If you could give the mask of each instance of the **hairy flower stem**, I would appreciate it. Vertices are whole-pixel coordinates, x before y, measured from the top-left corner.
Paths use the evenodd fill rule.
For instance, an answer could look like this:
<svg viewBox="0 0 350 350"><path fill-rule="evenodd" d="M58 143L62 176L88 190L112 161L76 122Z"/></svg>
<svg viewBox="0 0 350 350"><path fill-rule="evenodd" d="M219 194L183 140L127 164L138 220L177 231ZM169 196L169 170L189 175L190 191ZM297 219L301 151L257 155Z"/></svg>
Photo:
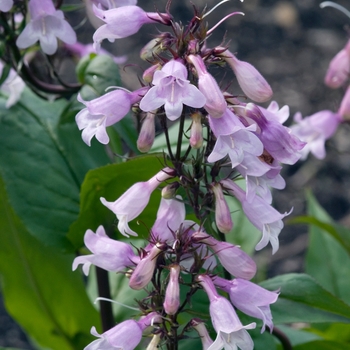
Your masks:
<svg viewBox="0 0 350 350"><path fill-rule="evenodd" d="M168 152L170 159L173 160L174 158L169 137L168 129L167 124L167 120L165 115L164 115L160 117L160 120L161 126L163 130L165 135Z"/></svg>
<svg viewBox="0 0 350 350"><path fill-rule="evenodd" d="M102 326L103 332L104 332L112 328L115 324L112 309L112 303L104 301L100 301L100 315ZM104 298L111 299L110 288L109 282L108 271L105 270L98 267L96 267L96 271L98 290L99 296Z"/></svg>

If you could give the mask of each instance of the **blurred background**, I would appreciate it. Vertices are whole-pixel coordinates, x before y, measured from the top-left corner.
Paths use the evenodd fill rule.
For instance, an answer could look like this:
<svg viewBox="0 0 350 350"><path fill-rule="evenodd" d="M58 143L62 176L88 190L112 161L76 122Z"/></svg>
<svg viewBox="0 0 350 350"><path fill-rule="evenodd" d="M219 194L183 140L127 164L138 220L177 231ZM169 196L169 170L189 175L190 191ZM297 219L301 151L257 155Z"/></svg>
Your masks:
<svg viewBox="0 0 350 350"><path fill-rule="evenodd" d="M234 11L244 11L245 16L237 15L228 19L214 31L208 42L209 47L228 44L231 52L235 52L239 59L253 64L269 82L274 92L274 98L280 106L289 105L291 116L287 124L292 123L292 117L299 110L305 117L324 109L337 110L344 93L342 89L332 90L324 85L323 81L329 62L345 45L350 35L350 19L340 12L330 7L321 9L317 0L246 0L242 3L238 0L232 0L223 4L207 17L209 28L213 27L221 18ZM342 125L334 136L327 144L327 157L321 161L311 156L305 161L292 166L284 166L283 175L287 183L285 190L274 192L274 206L281 212L289 211L293 206L291 217L305 214L305 190L309 188L333 219L350 226L350 148L349 125ZM288 225L288 221L280 236L281 249L272 257L270 247L256 254L256 260L266 266L266 276L271 277L284 273L303 271L304 256L307 245L307 226ZM117 56L128 55L128 65L120 67L125 87L132 89L139 87L137 78L148 65L138 57L139 49L157 34L157 29L163 30L162 26L145 25L137 35L117 41L113 44L104 42L103 46ZM21 330L10 318L0 302L0 347L15 347L23 349L32 349ZM192 17L194 4L200 11L207 4L209 10L219 1L188 0L174 1L171 7L171 12L175 18L185 24ZM86 18L85 10L66 13L69 21L75 27L80 41L84 43L91 43L94 29ZM231 71L227 70L225 76L216 76L223 86L232 81L229 91L234 94L241 94L240 90ZM140 0L137 4L147 11L164 11L165 1L158 0L150 1ZM350 10L349 0L340 0L336 2ZM78 0L67 2L77 4Z"/></svg>

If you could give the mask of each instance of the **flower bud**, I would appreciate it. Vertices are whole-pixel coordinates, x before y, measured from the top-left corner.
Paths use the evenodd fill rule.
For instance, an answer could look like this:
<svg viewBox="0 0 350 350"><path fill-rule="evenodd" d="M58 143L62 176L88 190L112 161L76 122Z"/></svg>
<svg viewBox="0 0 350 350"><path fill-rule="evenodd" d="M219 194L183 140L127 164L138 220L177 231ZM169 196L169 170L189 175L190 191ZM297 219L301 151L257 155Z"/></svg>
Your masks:
<svg viewBox="0 0 350 350"><path fill-rule="evenodd" d="M216 224L219 230L224 233L228 233L232 230L233 226L233 224L230 211L227 203L224 197L221 185L217 183L211 187L215 197L215 218Z"/></svg>
<svg viewBox="0 0 350 350"><path fill-rule="evenodd" d="M166 245L158 243L153 246L146 256L142 259L140 261L136 267L130 278L129 283L130 288L137 290L144 288L152 279L157 260L158 255L165 249Z"/></svg>
<svg viewBox="0 0 350 350"><path fill-rule="evenodd" d="M350 45L349 47L350 39L348 43L332 60L329 65L325 78L325 84L331 88L335 89L340 87L349 79L350 69Z"/></svg>
<svg viewBox="0 0 350 350"><path fill-rule="evenodd" d="M173 199L175 196L177 190L180 186L179 182L174 182L172 183L167 185L162 189L161 194L162 198L167 199Z"/></svg>
<svg viewBox="0 0 350 350"><path fill-rule="evenodd" d="M270 99L273 93L271 87L263 77L257 70L254 66L246 62L238 60L229 50L227 50L220 55L230 66L234 72L241 88L246 95L251 99L256 102L264 102Z"/></svg>
<svg viewBox="0 0 350 350"><path fill-rule="evenodd" d="M140 58L143 60L147 61L151 61L153 60L155 56L159 55L163 50L161 44L160 46L161 40L161 38L154 38L151 40L141 49L140 54Z"/></svg>
<svg viewBox="0 0 350 350"><path fill-rule="evenodd" d="M192 119L191 132L190 140L190 144L192 148L197 149L201 148L203 144L202 121L201 123L202 118L202 114L198 112L191 115Z"/></svg>
<svg viewBox="0 0 350 350"><path fill-rule="evenodd" d="M198 87L205 97L206 101L204 107L211 117L215 118L219 118L223 115L227 108L227 104L223 95L216 81L213 77L207 70L203 61L201 57L197 55L189 55L188 57L189 61L193 64L196 70L198 77Z"/></svg>
<svg viewBox="0 0 350 350"><path fill-rule="evenodd" d="M147 83L151 83L153 79L154 75L154 74L156 71L161 69L161 66L158 64L154 64L156 65L153 65L144 71L143 76L143 80Z"/></svg>
<svg viewBox="0 0 350 350"><path fill-rule="evenodd" d="M203 321L199 319L192 319L190 322L190 324L197 332L201 339L202 345L203 350L208 350L211 345L213 344L213 340L211 339Z"/></svg>
<svg viewBox="0 0 350 350"><path fill-rule="evenodd" d="M154 334L150 343L149 343L146 349L147 350L158 350L159 348L159 344L161 339L160 334L155 334L155 336Z"/></svg>
<svg viewBox="0 0 350 350"><path fill-rule="evenodd" d="M137 142L137 147L139 151L144 153L148 152L151 148L153 144L155 136L155 111L151 112L148 112L145 119L144 119Z"/></svg>
<svg viewBox="0 0 350 350"><path fill-rule="evenodd" d="M348 86L348 87L345 94L343 98L339 109L338 112L344 119L344 120L349 121L350 119L350 86Z"/></svg>
<svg viewBox="0 0 350 350"><path fill-rule="evenodd" d="M180 305L180 298L179 277L181 269L179 265L175 264L171 266L170 267L169 281L166 289L164 302L163 304L165 312L169 315L174 315L177 311Z"/></svg>

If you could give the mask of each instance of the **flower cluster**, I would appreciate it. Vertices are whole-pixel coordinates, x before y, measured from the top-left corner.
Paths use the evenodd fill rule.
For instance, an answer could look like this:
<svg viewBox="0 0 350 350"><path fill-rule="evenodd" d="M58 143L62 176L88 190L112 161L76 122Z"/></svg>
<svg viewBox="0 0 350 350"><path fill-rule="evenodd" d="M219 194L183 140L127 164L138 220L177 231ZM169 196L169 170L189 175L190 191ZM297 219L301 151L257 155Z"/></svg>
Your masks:
<svg viewBox="0 0 350 350"><path fill-rule="evenodd" d="M195 15L186 27L175 21L168 8L164 13L146 13L132 1L117 2L118 6L113 6L112 2L93 1L93 12L103 23L96 31L93 37L95 50L99 51L104 38L111 41L133 35L145 24L171 27L171 31L162 32L141 50L141 57L150 64L143 74L140 88L132 92L119 87L91 101L86 101L79 95L78 100L86 106L75 117L85 143L90 146L94 135L100 143L108 144L109 138L106 128L118 122L132 110L141 123L137 146L142 153L152 149L155 136L155 125L157 118L167 139L166 166L148 181L135 183L120 198L110 201L103 197L100 202L116 215L118 231L126 237L138 235L128 224L138 217L146 207L152 194L158 187L162 187L162 197L155 222L150 231L147 245L134 251L131 245L109 238L101 225L95 233L89 229L85 235L85 244L93 254L75 258L73 269L82 263L84 273L88 274L91 263L112 272L124 272L129 279L129 287L135 290L146 289L149 296L138 301L141 317L139 321L127 320L99 336L93 328L93 334L101 338L89 345L86 349L134 348L141 340L146 327L153 325L153 336L148 348L153 349L185 340L189 331L196 331L201 339L204 349L253 349L253 342L247 330L256 327L255 323L243 326L236 313L235 308L262 321L261 331L274 329L269 305L277 301L278 292L266 290L250 281L256 274L255 261L238 246L226 241L225 235L233 230L234 223L227 198L233 197L241 204L243 213L261 233L261 238L255 249L262 249L271 243L273 254L279 249L279 234L283 226L283 219L288 213L279 213L272 205L271 188L284 189L285 182L281 175L282 164L294 164L301 156L305 143L283 124L289 116L289 109L286 105L280 109L276 102L271 102L267 108L257 105L272 98L272 88L254 66L237 58L225 45L209 48L206 39L217 27L208 30L204 19L209 13L200 14L195 8ZM208 297L211 323L217 334L214 342L206 329L205 320L194 318L180 331L178 327L178 315L190 307L199 290L204 290ZM214 67L226 67L232 70L246 98L224 91L211 73ZM169 141L168 134L169 123L179 121L179 137L174 149ZM129 326L136 329L132 344L121 334ZM198 221L187 221L185 202L189 205ZM192 121L190 129L186 131L184 125L186 118ZM184 134L188 139L187 150L183 152ZM220 290L228 293L230 301L220 294ZM238 183L237 179L245 180L245 189ZM186 298L181 297L180 290L186 290ZM225 278L219 276L223 268L225 272Z"/></svg>

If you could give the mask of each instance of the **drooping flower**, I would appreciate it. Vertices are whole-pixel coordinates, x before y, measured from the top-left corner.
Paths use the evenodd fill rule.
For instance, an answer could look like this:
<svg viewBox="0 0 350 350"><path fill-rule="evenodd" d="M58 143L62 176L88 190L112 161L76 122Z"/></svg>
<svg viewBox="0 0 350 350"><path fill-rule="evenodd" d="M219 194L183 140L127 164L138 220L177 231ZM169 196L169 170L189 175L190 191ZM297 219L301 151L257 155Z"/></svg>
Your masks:
<svg viewBox="0 0 350 350"><path fill-rule="evenodd" d="M202 118L202 114L198 112L197 113L193 113L191 116L192 120L191 131L191 135L189 141L192 148L197 149L201 148L203 144L203 135Z"/></svg>
<svg viewBox="0 0 350 350"><path fill-rule="evenodd" d="M146 94L140 102L140 109L147 112L157 109L164 105L165 112L168 119L175 120L180 117L183 109L183 104L195 108L200 108L204 106L206 100L203 94L192 84L187 79L188 73L184 64L177 60L171 60L165 64L161 70L155 71L152 83L154 85Z"/></svg>
<svg viewBox="0 0 350 350"><path fill-rule="evenodd" d="M228 293L231 301L234 306L246 314L253 317L261 319L263 322L261 333L265 331L267 325L272 333L273 327L272 316L270 308L270 304L275 303L278 297L278 292L271 292L247 280L237 278L229 281L217 276L213 278L214 285Z"/></svg>
<svg viewBox="0 0 350 350"><path fill-rule="evenodd" d="M137 236L137 233L130 229L128 223L139 215L147 205L150 199L152 193L159 185L161 183L175 175L173 169L169 168L165 168L146 182L138 182L131 187L118 199L114 202L108 202L105 198L101 197L100 199L103 205L104 205L116 214L118 221L118 230L124 235L128 237L130 235Z"/></svg>
<svg viewBox="0 0 350 350"><path fill-rule="evenodd" d="M328 110L324 110L304 118L302 118L301 112L294 115L294 120L297 124L291 126L292 132L303 141L307 142L302 151L301 159L305 160L310 151L317 159L322 159L326 156L325 144L326 140L330 138L335 132L338 126L342 121L342 117L338 113L334 113Z"/></svg>
<svg viewBox="0 0 350 350"><path fill-rule="evenodd" d="M228 50L219 55L230 65L237 78L239 84L244 93L251 99L256 102L264 102L270 99L273 93L271 87L263 77L257 70L254 66L246 62L238 60L235 55Z"/></svg>
<svg viewBox="0 0 350 350"><path fill-rule="evenodd" d="M108 271L119 272L127 267L132 266L138 263L140 259L134 253L131 246L129 244L109 238L106 234L103 226L99 226L97 229L96 234L91 230L87 230L84 237L85 246L94 254L81 256L74 259L73 264L73 270L76 270L79 264L83 264L83 271L85 275L88 275L91 264L95 265Z"/></svg>
<svg viewBox="0 0 350 350"><path fill-rule="evenodd" d="M220 261L223 267L231 274L236 277L250 280L249 279L253 278L256 272L256 265L253 259L246 253L239 248L239 247L227 242L221 242L210 236L204 232L198 231L192 234L193 241L207 245L208 248L214 252L217 257Z"/></svg>
<svg viewBox="0 0 350 350"><path fill-rule="evenodd" d="M146 23L159 23L168 24L170 19L168 14L150 13L146 12L138 6L124 6L103 11L103 10L93 5L93 9L96 16L106 23L97 29L93 36L94 46L97 52L99 50L102 40L107 39L112 42L116 39L125 38L134 34Z"/></svg>
<svg viewBox="0 0 350 350"><path fill-rule="evenodd" d="M292 133L291 129L284 126L278 121L271 118L266 118L261 109L252 103L249 103L245 105L243 118L247 118L254 121L257 125L258 129L256 133L262 142L266 151L276 160L283 163L293 165L300 159L302 150L306 143L299 140L297 136ZM238 111L242 111L241 107Z"/></svg>
<svg viewBox="0 0 350 350"><path fill-rule="evenodd" d="M185 210L185 206L182 200L181 196L177 196L176 199L167 199L161 198L156 220L151 230L152 238L164 242L172 242L174 239L173 232L175 232L185 220L186 211Z"/></svg>
<svg viewBox="0 0 350 350"><path fill-rule="evenodd" d="M13 0L0 0L0 11L5 12L6 12L10 11L13 5Z"/></svg>
<svg viewBox="0 0 350 350"><path fill-rule="evenodd" d="M232 168L234 168L242 162L246 153L249 153L256 156L260 156L263 151L263 146L260 140L252 131L256 131L256 127L253 125L245 127L235 115L227 108L224 114L221 118L209 118L210 125L217 139L212 152L208 157L208 162L215 162L222 159L228 155L230 159Z"/></svg>
<svg viewBox="0 0 350 350"><path fill-rule="evenodd" d="M265 247L270 241L272 248L272 254L276 253L279 247L279 243L278 236L284 225L282 219L291 212L282 214L280 213L268 203L264 201L261 197L257 196L250 202L248 202L245 191L238 186L235 182L229 179L220 181L224 188L241 202L243 210L250 222L262 232L262 238L254 249L259 250Z"/></svg>
<svg viewBox="0 0 350 350"><path fill-rule="evenodd" d="M163 306L165 311L168 315L173 315L177 312L180 305L180 292L179 279L181 268L179 264L174 264L169 267L169 278L165 294Z"/></svg>
<svg viewBox="0 0 350 350"><path fill-rule="evenodd" d="M160 315L155 312L152 312L138 321L132 320L128 320L121 323L100 335L93 326L90 333L99 338L88 345L83 350L121 350L119 349L127 350L131 350L135 349L140 342L142 338L142 332L148 327L154 323L158 323L162 321Z"/></svg>
<svg viewBox="0 0 350 350"><path fill-rule="evenodd" d="M198 86L200 91L202 92L206 99L204 107L211 117L215 118L219 118L225 113L227 106L225 99L216 81L213 77L207 70L204 63L202 57L194 55L189 55L188 59L194 66L196 70L198 77Z"/></svg>
<svg viewBox="0 0 350 350"><path fill-rule="evenodd" d="M256 327L256 323L253 323L243 326L230 302L224 297L219 295L216 290L213 282L209 276L205 275L197 275L197 280L205 290L208 296L210 303L209 312L210 310L210 315L213 326L217 333L216 339L212 345L207 350L220 350L224 348L226 350L239 348L243 350L253 350L254 344L247 330L248 329L252 329Z"/></svg>
<svg viewBox="0 0 350 350"><path fill-rule="evenodd" d="M78 101L84 104L87 107L83 109L76 115L76 120L79 130L83 129L82 138L85 143L90 146L91 144L91 140L95 135L97 140L103 144L107 144L109 141L109 137L106 130L106 127L113 125L122 119L129 111L132 105L140 100L147 89L142 88L133 92L128 92L121 89L114 90L91 101L84 101L79 93L78 97Z"/></svg>
<svg viewBox="0 0 350 350"><path fill-rule="evenodd" d="M20 98L23 90L25 86L24 82L13 69L10 69L10 71L7 77L0 87L0 91L4 93L8 96L8 98L6 102L6 108L9 108L15 104ZM0 76L2 75L4 66L2 62L0 62Z"/></svg>
<svg viewBox="0 0 350 350"><path fill-rule="evenodd" d="M340 87L345 84L348 79L350 75L350 39L346 45L331 61L328 68L325 78L325 84L331 88L335 89Z"/></svg>
<svg viewBox="0 0 350 350"><path fill-rule="evenodd" d="M76 41L76 35L73 29L64 18L64 13L60 10L56 10L51 0L30 0L28 5L31 19L17 39L16 44L20 49L24 49L33 45L38 41L40 41L40 46L44 53L51 55L55 53L57 49L57 38L68 44L74 44Z"/></svg>

